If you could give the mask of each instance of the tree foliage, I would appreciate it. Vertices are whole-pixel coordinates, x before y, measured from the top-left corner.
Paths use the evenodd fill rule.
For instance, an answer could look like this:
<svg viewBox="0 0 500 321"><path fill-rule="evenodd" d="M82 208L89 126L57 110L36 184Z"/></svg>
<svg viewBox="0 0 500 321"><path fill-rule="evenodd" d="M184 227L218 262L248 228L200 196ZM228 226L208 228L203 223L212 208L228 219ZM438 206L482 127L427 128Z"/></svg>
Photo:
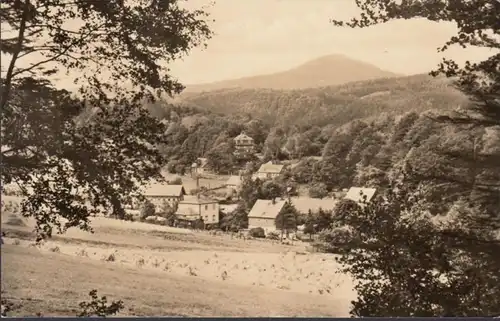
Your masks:
<svg viewBox="0 0 500 321"><path fill-rule="evenodd" d="M2 2L0 13L2 24L1 52L11 58L1 82L2 90L0 101L2 112L2 184L18 184L25 199L22 206L24 215L36 218L38 236L51 236L54 226L59 233L74 226L89 230L89 217L111 209L116 216L124 217L124 205L141 196L138 186L152 178L161 179L158 172L167 161L158 150L159 145L166 142L164 135L166 128L143 107L144 103L153 102L160 95L178 93L183 87L169 75L166 65L204 42L211 34L206 22L206 13L202 10L191 11L181 7L177 1L137 1L133 4L126 2L11 0ZM59 88L54 79L67 73L74 75L77 94Z"/></svg>
<svg viewBox="0 0 500 321"><path fill-rule="evenodd" d="M156 213L156 209L155 205L148 200L145 200L141 208L140 215L141 219L146 219L147 217L154 216Z"/></svg>
<svg viewBox="0 0 500 321"><path fill-rule="evenodd" d="M292 203L286 202L281 210L275 219L275 225L277 229L281 230L282 234L291 230L295 231L297 228L298 215L300 215Z"/></svg>
<svg viewBox="0 0 500 321"><path fill-rule="evenodd" d="M114 315L120 312L124 308L123 301L114 301L108 304L107 297L103 295L100 299L97 295L97 290L93 290L89 292L89 296L91 297L91 301L87 302L84 301L79 303L79 306L81 310L77 316L78 317L106 317Z"/></svg>
<svg viewBox="0 0 500 321"><path fill-rule="evenodd" d="M458 32L439 48L438 52L443 52L454 46L487 48L492 49L491 54L488 58L478 62L467 62L462 67L452 59L443 58L437 69L430 73L435 76L439 74L455 78L457 87L473 100L468 109L460 112L453 116L439 116L440 120L451 120L456 123L461 123L491 126L500 125L500 23L498 18L500 14L500 3L496 0L479 0L465 1L457 0L447 1L443 0L431 1L425 1L415 0L402 2L393 0L361 0L356 2L362 13L361 18L355 18L348 22L334 20L334 25L358 28L363 28L398 19L424 18L429 20L438 22L443 21L455 23L458 28Z"/></svg>
<svg viewBox="0 0 500 321"><path fill-rule="evenodd" d="M463 200L456 203L446 221L433 218L429 213L419 191L413 192L401 184L370 203L351 211L348 215L338 218L338 224L345 228L330 231L327 239L331 248L335 248L342 254L338 260L344 267L344 271L353 275L357 282L356 289L359 297L353 303L352 314L356 316L386 317L399 316L485 316L498 314L500 287L498 281L500 277L500 261L498 257L500 243L492 231L478 224L474 206Z"/></svg>

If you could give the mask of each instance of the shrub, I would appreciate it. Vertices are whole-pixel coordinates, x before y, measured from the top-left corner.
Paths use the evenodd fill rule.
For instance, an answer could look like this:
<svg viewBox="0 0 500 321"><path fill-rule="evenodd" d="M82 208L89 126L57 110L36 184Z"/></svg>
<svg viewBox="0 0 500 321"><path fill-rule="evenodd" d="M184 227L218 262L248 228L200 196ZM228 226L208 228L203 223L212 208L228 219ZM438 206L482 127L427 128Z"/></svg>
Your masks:
<svg viewBox="0 0 500 321"><path fill-rule="evenodd" d="M326 189L326 185L322 183L321 183L313 185L310 189L309 187L309 197L316 198L323 198L327 196L328 194L328 190Z"/></svg>
<svg viewBox="0 0 500 321"><path fill-rule="evenodd" d="M182 183L183 183L181 178L179 177L175 177L177 178L172 179L174 180L168 181L168 184L173 185L182 185Z"/></svg>
<svg viewBox="0 0 500 321"><path fill-rule="evenodd" d="M140 215L141 219L144 219L150 216L156 215L155 214L156 210L154 204L153 204L149 201L146 200L142 206Z"/></svg>
<svg viewBox="0 0 500 321"><path fill-rule="evenodd" d="M265 232L263 228L259 227L255 228L250 229L249 234L251 237L258 238L265 238Z"/></svg>
<svg viewBox="0 0 500 321"><path fill-rule="evenodd" d="M79 307L83 310L76 316L81 317L104 317L117 314L117 313L124 308L123 301L114 301L108 304L106 296L103 296L99 299L97 295L97 290L93 290L89 292L89 296L91 297L91 301L87 302L83 302L79 303Z"/></svg>
<svg viewBox="0 0 500 321"><path fill-rule="evenodd" d="M275 231L272 231L268 233L267 236L268 239L277 240L281 239L280 238L280 234L279 233Z"/></svg>

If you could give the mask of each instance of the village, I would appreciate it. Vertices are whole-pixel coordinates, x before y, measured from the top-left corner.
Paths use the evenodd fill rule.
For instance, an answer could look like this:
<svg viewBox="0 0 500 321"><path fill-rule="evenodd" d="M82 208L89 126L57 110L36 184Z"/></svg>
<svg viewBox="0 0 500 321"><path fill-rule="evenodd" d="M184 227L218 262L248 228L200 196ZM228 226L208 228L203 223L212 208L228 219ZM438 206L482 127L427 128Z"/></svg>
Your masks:
<svg viewBox="0 0 500 321"><path fill-rule="evenodd" d="M297 165L300 160L293 162L280 162L270 160L262 163L255 173L244 168L239 170L236 175L218 175L212 172L205 158L198 158L196 162L192 164L190 171L183 176L173 176L166 173L167 183L152 183L145 187L144 192L146 203L138 204L128 210L131 216L136 219L151 223L167 225L175 227L216 230L221 229L226 230L220 225L222 217L230 215L237 209L240 203L243 184L248 180L261 183L282 179L287 171ZM283 230L283 226L276 226L277 217L283 213L286 204L292 205L298 215L304 217L311 213L315 214L322 210L331 213L341 200L348 200L355 203L368 202L376 195L376 188L354 187L347 189L339 190L326 197L320 198L310 197L305 191L295 190L291 187L286 187L281 194L271 199L256 199L248 210L247 216L248 222L246 227L230 231L249 236L276 238L276 233ZM257 153L253 139L243 132L234 138L235 156L249 155L262 160L262 155ZM304 232L305 224L286 224L284 236L295 239ZM264 232L251 233L256 229ZM150 205L146 211L146 204Z"/></svg>

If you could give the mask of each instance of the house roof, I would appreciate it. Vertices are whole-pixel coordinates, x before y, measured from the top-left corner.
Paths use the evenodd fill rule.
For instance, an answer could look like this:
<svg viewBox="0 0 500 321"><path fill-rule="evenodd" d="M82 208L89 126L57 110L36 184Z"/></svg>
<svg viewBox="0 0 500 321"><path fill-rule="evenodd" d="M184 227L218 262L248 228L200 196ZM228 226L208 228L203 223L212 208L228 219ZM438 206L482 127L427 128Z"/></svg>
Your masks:
<svg viewBox="0 0 500 321"><path fill-rule="evenodd" d="M351 187L347 192L347 193L344 198L347 199L351 200L355 202L360 203L363 199L365 195L366 197L366 201L369 202L372 200L376 192L376 188L369 188Z"/></svg>
<svg viewBox="0 0 500 321"><path fill-rule="evenodd" d="M242 178L240 176L236 175L231 175L227 181L226 180L226 185L232 185L237 186L241 185L242 181Z"/></svg>
<svg viewBox="0 0 500 321"><path fill-rule="evenodd" d="M218 201L207 197L203 196L200 195L199 199L197 196L187 196L183 199L185 200L180 201L179 204L190 204L194 205L203 204L207 204L218 203Z"/></svg>
<svg viewBox="0 0 500 321"><path fill-rule="evenodd" d="M306 213L310 210L313 212L317 212L320 208L326 210L330 210L334 208L337 202L337 200L330 198L318 199L320 198L300 197L292 197L291 202L297 210L301 213Z"/></svg>
<svg viewBox="0 0 500 321"><path fill-rule="evenodd" d="M238 206L238 204L223 204L225 205L220 205L220 207L221 211L227 214L228 214L234 211Z"/></svg>
<svg viewBox="0 0 500 321"><path fill-rule="evenodd" d="M175 214L177 215L188 216L197 216L199 215L199 211L198 209L194 207L185 206L183 207L178 207Z"/></svg>
<svg viewBox="0 0 500 321"><path fill-rule="evenodd" d="M252 140L254 139L244 133L243 132L241 133L233 139L236 140L244 140L242 139L248 140Z"/></svg>
<svg viewBox="0 0 500 321"><path fill-rule="evenodd" d="M147 196L173 197L177 197L182 195L186 195L185 189L184 189L183 185L158 184L149 184L149 185L145 187L144 195Z"/></svg>
<svg viewBox="0 0 500 321"><path fill-rule="evenodd" d="M276 174L281 173L282 169L283 169L284 165L278 164L273 164L270 160L269 162L261 165L258 171L260 173L274 173Z"/></svg>
<svg viewBox="0 0 500 321"><path fill-rule="evenodd" d="M274 203L270 200L262 200L258 199L255 203L248 215L248 217L257 218L262 218L275 219L278 215L286 202L285 200L276 200Z"/></svg>

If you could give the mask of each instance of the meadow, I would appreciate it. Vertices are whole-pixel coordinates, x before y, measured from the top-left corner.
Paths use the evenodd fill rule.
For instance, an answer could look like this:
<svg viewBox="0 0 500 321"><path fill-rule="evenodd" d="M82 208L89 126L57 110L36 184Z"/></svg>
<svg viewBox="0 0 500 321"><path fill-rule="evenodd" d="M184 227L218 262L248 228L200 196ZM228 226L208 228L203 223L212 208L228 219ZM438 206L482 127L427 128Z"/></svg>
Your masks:
<svg viewBox="0 0 500 321"><path fill-rule="evenodd" d="M31 316L41 313L46 316L73 316L77 310L79 302L88 299L87 295L90 290L97 288L99 295L106 295L111 300L124 300L125 308L121 313L128 316L336 316L348 316L349 303L355 296L351 280L345 275L338 273L338 267L332 255L312 253L307 252L305 244L299 243L285 245L267 240L240 239L228 234L201 232L135 222L127 222L101 217L94 218L92 222L94 233L71 229L66 234L56 235L51 239L35 246L33 242L33 222L2 210L2 298L14 304L13 316Z"/></svg>

